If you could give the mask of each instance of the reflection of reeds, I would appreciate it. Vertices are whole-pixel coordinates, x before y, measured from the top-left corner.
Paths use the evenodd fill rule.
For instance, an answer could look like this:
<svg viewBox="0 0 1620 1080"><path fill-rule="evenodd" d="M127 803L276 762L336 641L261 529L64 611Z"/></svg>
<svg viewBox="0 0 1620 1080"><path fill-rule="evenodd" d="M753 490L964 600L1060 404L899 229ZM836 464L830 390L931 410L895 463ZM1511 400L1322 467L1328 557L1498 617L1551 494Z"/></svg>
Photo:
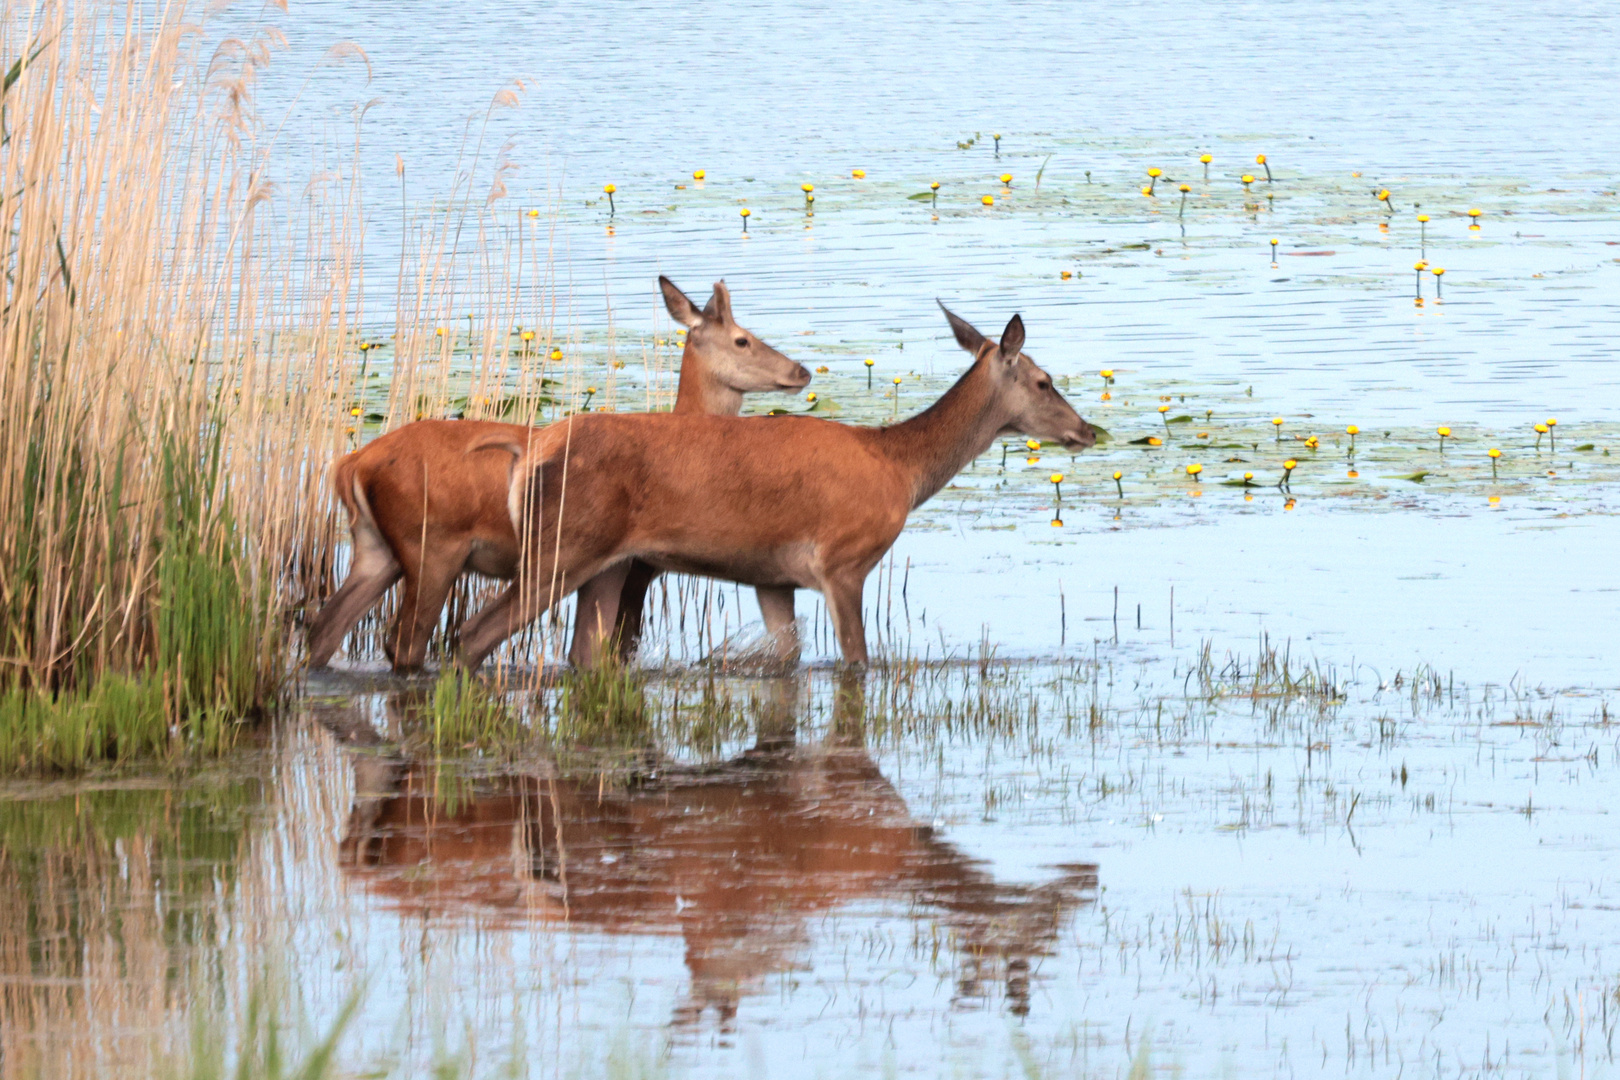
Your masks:
<svg viewBox="0 0 1620 1080"><path fill-rule="evenodd" d="M45 804L0 803L0 888L33 908L0 913L0 1075L224 1075L211 1064L265 1044L269 1022L279 1017L288 1062L300 1061L335 1027L357 973L371 991L342 1044L341 1075L489 1075L510 1056L580 1064L578 1076L616 1075L601 1044L689 1047L719 1012L754 994L753 1015L821 1037L842 1021L803 1021L777 999L777 971L850 995L870 984L848 958L939 982L918 1010L1030 1010L1034 1040L1061 1018L1068 970L1094 980L1099 1026L1117 1047L1147 969L1149 994L1170 990L1213 1007L1216 983L1298 978L1311 991L1323 946L1283 906L1179 883L1091 907L1099 882L1072 865L1039 875L1046 884L1002 880L955 845L956 822L987 818L1072 821L1086 843L1112 825L1241 832L1289 828L1310 837L1345 836L1346 825L1396 836L1468 797L1428 746L1497 738L1525 741L1521 760L1580 743L1611 719L1606 706L1548 696L1526 685L1468 690L1431 668L1384 676L1326 666L1265 638L1234 655L1211 647L1140 666L1126 653L1046 664L998 661L878 664L861 681L814 670L795 680L735 678L706 667L646 677L647 725L634 740L581 734L572 754L542 750L501 766L479 753L462 762L409 762L328 717L338 740L301 723L279 728L266 755L267 789L70 793ZM705 918L687 882L760 885L734 919ZM596 988L622 977L665 987L633 1012ZM1601 1044L1615 1021L1576 1002L1566 1020ZM1540 787L1503 813L1557 814ZM759 843L763 830L820 844ZM686 935L687 950L656 945L659 933ZM805 865L805 849L841 858Z"/></svg>
<svg viewBox="0 0 1620 1080"><path fill-rule="evenodd" d="M0 986L0 1075L61 1077L156 1074L159 1060L179 1058L188 1042L184 1003L195 992L208 997L206 968L194 963L199 948L221 945L227 933L227 902L240 877L238 863L248 811L259 798L259 783L239 781L191 786L178 801L165 789L80 791L54 798L0 803L0 891L9 901L0 907L0 968L8 976Z"/></svg>

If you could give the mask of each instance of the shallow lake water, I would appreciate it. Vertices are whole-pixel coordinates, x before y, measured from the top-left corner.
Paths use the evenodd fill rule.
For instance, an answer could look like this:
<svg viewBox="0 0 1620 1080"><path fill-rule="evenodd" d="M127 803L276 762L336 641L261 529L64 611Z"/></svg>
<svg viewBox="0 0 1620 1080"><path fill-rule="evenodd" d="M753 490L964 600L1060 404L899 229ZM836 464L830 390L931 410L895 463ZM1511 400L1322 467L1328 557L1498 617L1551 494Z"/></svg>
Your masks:
<svg viewBox="0 0 1620 1080"><path fill-rule="evenodd" d="M357 1074L420 1074L448 1062L482 1075L982 1075L1121 1076L1141 1067L1211 1074L1606 1075L1616 1027L1614 840L1605 830L1620 748L1606 696L1496 685L1463 686L1432 670L1380 681L1300 661L1259 640L1248 654L911 667L848 681L822 669L781 679L672 674L650 684L657 722L630 737L440 764L409 749L430 725L423 686L376 690L348 676L325 676L295 720L229 772L178 785L80 784L12 791L6 815L9 892L22 903L4 923L9 955L32 954L36 979L8 983L7 1062L90 1072L158 1035L184 1039L184 1018L272 974L311 1017L330 1018L363 987L344 1057Z"/></svg>
<svg viewBox="0 0 1620 1080"><path fill-rule="evenodd" d="M358 160L367 201L367 331L388 338L402 223L427 219L464 169L480 203L499 157L511 164L491 233L551 252L521 318L565 342L564 404L612 374L615 408L667 391L675 339L653 282L665 272L697 298L723 276L742 325L814 368L817 414L869 424L923 408L963 367L935 298L992 332L1022 312L1032 354L1110 439L1081 456L1001 443L918 513L867 591L868 625L892 667L842 685L817 598L800 593L810 667L789 679L707 673L703 658L748 640L758 614L744 591L679 583L654 597L650 695L686 720L604 749L585 736L446 762L420 751L429 683L389 681L369 654L309 682L290 720L217 772L0 787L6 891L0 1074L140 1072L149 1046L183 1047L194 1023L235 1032L256 985L287 999L293 1038L313 1039L359 993L340 1058L352 1075L418 1075L447 1060L477 1075L917 1076L1608 1076L1620 1006L1609 789L1620 761L1612 716L1620 539L1620 122L1611 106L1620 15L1611 5L1434 4L1404 12L1315 3L816 7L471 4L414 12L314 2L277 17L291 41L265 82L289 191L307 161L347 163L353 105L369 101ZM340 38L364 47L371 68L318 64ZM436 314L460 335L506 333L455 308ZM520 76L521 106L484 115L495 93ZM381 348L375 405L404 360ZM749 408L811 408L778 396Z"/></svg>

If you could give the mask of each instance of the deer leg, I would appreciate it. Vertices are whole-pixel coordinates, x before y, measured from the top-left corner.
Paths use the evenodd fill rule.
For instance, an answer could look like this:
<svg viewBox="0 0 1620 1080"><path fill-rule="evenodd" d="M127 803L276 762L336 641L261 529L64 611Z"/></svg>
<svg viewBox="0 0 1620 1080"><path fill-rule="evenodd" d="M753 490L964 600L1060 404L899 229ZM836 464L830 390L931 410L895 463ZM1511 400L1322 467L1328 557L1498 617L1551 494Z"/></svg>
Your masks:
<svg viewBox="0 0 1620 1080"><path fill-rule="evenodd" d="M553 573L553 560L547 557L539 571L513 584L499 597L465 624L461 632L459 664L468 670L474 670L506 639L544 614L608 565L609 559L565 551L559 562L563 569Z"/></svg>
<svg viewBox="0 0 1620 1080"><path fill-rule="evenodd" d="M571 664L578 669L595 668L606 650L614 648L612 640L620 615L620 596L631 564L623 563L608 569L585 582L578 591L575 625L568 657Z"/></svg>
<svg viewBox="0 0 1620 1080"><path fill-rule="evenodd" d="M514 581L483 607L463 621L458 633L459 639L464 641L471 635L476 634L481 626L493 619L505 618L504 613L516 599L519 586Z"/></svg>
<svg viewBox="0 0 1620 1080"><path fill-rule="evenodd" d="M799 657L800 647L794 610L794 588L790 586L761 586L756 588L756 594L766 629L773 641L778 657L785 663L796 663Z"/></svg>
<svg viewBox="0 0 1620 1080"><path fill-rule="evenodd" d="M374 529L356 528L354 532L354 554L351 569L343 584L320 610L310 627L307 663L311 669L324 668L358 622L402 575L403 569L381 536Z"/></svg>
<svg viewBox="0 0 1620 1080"><path fill-rule="evenodd" d="M480 612L478 618L462 627L459 664L468 671L476 670L502 642L545 613L566 597L567 591L529 584L513 585L487 608Z"/></svg>
<svg viewBox="0 0 1620 1080"><path fill-rule="evenodd" d="M633 660L639 651L643 628L645 598L651 584L662 572L641 560L632 560L619 595L617 614L616 631L620 660L627 663Z"/></svg>
<svg viewBox="0 0 1620 1080"><path fill-rule="evenodd" d="M539 526L532 535L521 525L518 532L527 551L517 581L495 602L468 622L461 635L459 663L467 670L476 669L504 640L551 609L564 598L623 557L616 549L623 537L623 509L612 504L613 495L594 490L590 473L577 481L572 497L589 509L579 522L572 518L564 529L562 503L540 498L541 492L563 491L562 463L546 462L528 480L533 496L526 518Z"/></svg>
<svg viewBox="0 0 1620 1080"><path fill-rule="evenodd" d="M414 558L407 554L405 566L416 565L416 573L406 573L406 583L396 624L389 638L389 653L395 672L418 671L423 666L432 632L438 623L448 596L465 564L468 553L464 548L430 553L428 549L419 547Z"/></svg>
<svg viewBox="0 0 1620 1080"><path fill-rule="evenodd" d="M843 661L852 665L867 665L868 657L862 615L862 596L864 585L864 575L847 574L824 582L822 589L838 640Z"/></svg>

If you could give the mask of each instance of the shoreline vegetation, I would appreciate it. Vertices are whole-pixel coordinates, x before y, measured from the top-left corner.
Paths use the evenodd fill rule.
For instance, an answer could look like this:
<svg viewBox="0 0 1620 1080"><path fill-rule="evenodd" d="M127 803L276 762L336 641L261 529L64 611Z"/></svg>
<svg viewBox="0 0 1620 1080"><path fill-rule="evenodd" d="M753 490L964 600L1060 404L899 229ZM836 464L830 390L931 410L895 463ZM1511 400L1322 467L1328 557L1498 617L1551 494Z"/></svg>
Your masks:
<svg viewBox="0 0 1620 1080"><path fill-rule="evenodd" d="M257 114L256 85L284 38L264 24L249 38L222 36L201 10L149 10L126 0L81 4L49 0L0 24L4 142L0 149L0 260L6 271L0 350L0 772L64 772L95 764L221 754L245 724L280 707L299 659L290 643L302 613L331 590L341 520L326 488L328 463L355 444L369 349L359 342L363 208L353 160L312 178L300 196L270 181L277 122ZM537 281L548 275L546 250L488 252L482 209L505 195L500 161L488 193L469 190L484 151L475 131L454 197L417 227L400 268L394 349L396 358L382 419L393 423L446 412L452 340L441 331L454 304L516 322L517 279L527 258ZM549 333L493 341L476 360L466 414L535 418L552 341ZM342 42L323 61L361 72L365 54ZM468 262L496 268L467 289ZM492 101L491 110L517 104L510 87Z"/></svg>
<svg viewBox="0 0 1620 1080"><path fill-rule="evenodd" d="M272 706L284 683L287 659L276 621L281 603L313 583L325 558L318 493L305 463L323 433L319 415L344 376L328 356L348 314L340 300L351 265L334 236L309 234L337 259L331 280L288 283L275 269L281 227L268 210L251 88L273 39L223 44L211 59L196 55L195 27L172 15L147 28L138 5L46 3L30 22L7 18L5 33L5 147L0 159L0 213L7 275L0 374L0 521L0 616L6 660L0 679L0 769L65 770L92 763L224 751L241 722Z"/></svg>

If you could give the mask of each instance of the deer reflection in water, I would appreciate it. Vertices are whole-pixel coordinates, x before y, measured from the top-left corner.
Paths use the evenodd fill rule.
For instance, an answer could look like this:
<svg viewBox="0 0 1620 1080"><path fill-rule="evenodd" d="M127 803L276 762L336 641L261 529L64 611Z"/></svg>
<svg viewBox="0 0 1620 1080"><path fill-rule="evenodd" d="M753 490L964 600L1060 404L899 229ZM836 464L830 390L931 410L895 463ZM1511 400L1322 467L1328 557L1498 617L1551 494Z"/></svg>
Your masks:
<svg viewBox="0 0 1620 1080"><path fill-rule="evenodd" d="M774 973L802 968L811 917L863 899L908 901L918 922L935 919L955 957L955 1005L985 999L988 985L1004 980L1009 1011L1028 1013L1032 963L1048 953L1068 912L1095 899L1096 865L1059 866L1053 881L1037 886L1002 884L926 824L918 823L864 748L863 693L858 680L840 684L832 729L818 745L799 746L796 737L797 680L774 680L754 749L721 764L656 768L628 790L604 790L598 779L557 775L554 769L476 780L450 798L425 765L365 752L355 759L356 795L340 850L344 870L399 909L430 917L474 913L508 920L550 922L614 933L682 934L692 988L674 1017L677 1024L693 1024L712 1006L729 1028L741 997ZM394 698L390 709L412 708L409 700Z"/></svg>

